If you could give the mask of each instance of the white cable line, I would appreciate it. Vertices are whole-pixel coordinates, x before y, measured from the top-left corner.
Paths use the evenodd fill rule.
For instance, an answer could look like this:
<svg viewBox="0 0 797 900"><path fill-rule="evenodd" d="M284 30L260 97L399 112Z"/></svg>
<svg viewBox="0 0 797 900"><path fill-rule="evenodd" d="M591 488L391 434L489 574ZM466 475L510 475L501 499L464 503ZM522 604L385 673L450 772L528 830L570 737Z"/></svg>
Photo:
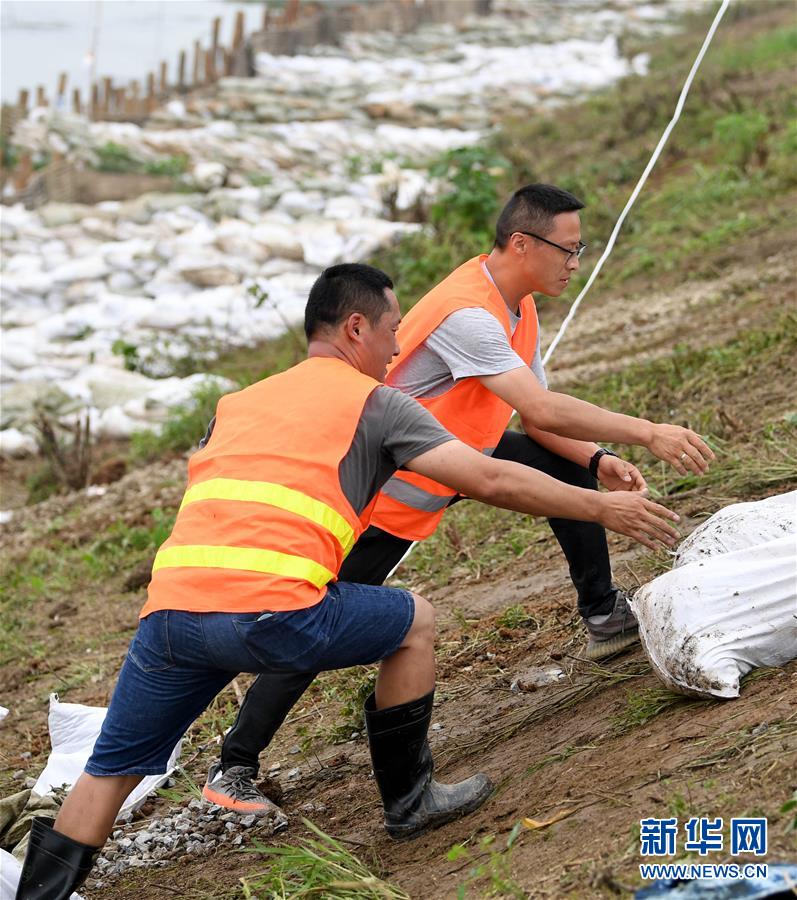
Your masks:
<svg viewBox="0 0 797 900"><path fill-rule="evenodd" d="M583 298L595 279L611 251L624 220L657 160L671 132L679 118L692 82L718 26L731 0L724 0L716 15L682 89L673 117L664 132L649 162L619 218L615 226L604 251L584 287L572 305L557 334L548 348L543 359L543 366L547 363L567 328ZM401 558L385 578L383 583L387 582L416 546L418 542L413 542Z"/></svg>
<svg viewBox="0 0 797 900"><path fill-rule="evenodd" d="M731 0L723 0L701 48L686 79L673 115L624 209L617 221L604 251L592 272L587 282L573 303L566 317L553 340L547 349L543 358L543 366L547 363L574 317L579 305L599 273L605 261L611 252L620 229L626 217L648 177L681 114L687 96L695 75L710 44L716 30Z"/></svg>

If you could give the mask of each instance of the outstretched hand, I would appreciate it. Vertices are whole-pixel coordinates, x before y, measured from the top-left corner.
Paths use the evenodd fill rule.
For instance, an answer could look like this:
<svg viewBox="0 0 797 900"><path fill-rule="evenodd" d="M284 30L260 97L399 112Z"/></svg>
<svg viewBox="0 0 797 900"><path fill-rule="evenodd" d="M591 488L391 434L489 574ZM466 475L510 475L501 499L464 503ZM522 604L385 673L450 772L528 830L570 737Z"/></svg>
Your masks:
<svg viewBox="0 0 797 900"><path fill-rule="evenodd" d="M696 474L703 474L708 470L710 461L716 456L698 434L691 430L680 426L667 424L655 424L648 448L658 458L669 463L682 475L692 472Z"/></svg>
<svg viewBox="0 0 797 900"><path fill-rule="evenodd" d="M625 491L644 492L647 487L645 479L634 465L619 458L607 454L599 458L597 474L599 482L610 491Z"/></svg>
<svg viewBox="0 0 797 900"><path fill-rule="evenodd" d="M679 522L679 516L665 507L647 499L638 492L615 492L601 494L601 512L598 520L605 528L631 537L650 549L656 549L659 543L671 548L680 537L679 532L668 523L672 521Z"/></svg>

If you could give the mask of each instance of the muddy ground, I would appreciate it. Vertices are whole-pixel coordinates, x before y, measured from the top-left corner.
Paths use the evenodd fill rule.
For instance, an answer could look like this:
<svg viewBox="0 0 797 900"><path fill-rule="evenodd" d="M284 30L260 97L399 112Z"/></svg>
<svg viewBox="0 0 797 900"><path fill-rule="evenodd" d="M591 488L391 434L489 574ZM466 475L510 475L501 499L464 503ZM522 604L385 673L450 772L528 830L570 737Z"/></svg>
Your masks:
<svg viewBox="0 0 797 900"><path fill-rule="evenodd" d="M592 898L621 895L640 884L638 826L640 817L768 815L769 862L797 859L795 840L780 809L797 787L797 663L750 678L737 701L712 702L665 697L640 648L597 666L582 659L584 643L564 562L553 538L547 533L509 566L456 578L440 589L423 588L439 610L439 681L431 742L441 780L454 780L481 769L497 783L496 795L476 813L408 844L391 843L381 829L379 805L363 737L335 745L323 739L344 715L332 676L309 691L279 735L265 762L301 770L298 780L280 776L291 827L279 840L297 843L306 833L302 815L341 841L375 871L416 898L507 896ZM73 703L106 704L144 597L142 579L121 568L112 578L88 579L33 601L28 613L30 644L46 648L31 661L21 652L3 668L1 699L12 711L0 730L1 793L20 790L25 777L38 775L48 754L47 697L54 690ZM765 327L795 303L793 275L797 258L793 250L766 262L737 261L716 278L604 296L598 289L588 298L550 368L557 388L663 353L686 336L695 346L720 344L752 327ZM133 471L94 499L74 493L19 510L0 538L6 563L24 558L47 543L80 547L114 523L144 524L152 509L176 506L182 493L184 460L178 458ZM139 871L85 894L89 898L235 897L240 878L267 867L262 858L228 848L199 859L185 859L165 869ZM775 368L754 366L718 398L743 432L794 412L796 372L781 360ZM238 702L232 686L192 729L182 758L189 777L200 786ZM620 537L611 537L615 579L631 589L665 567L666 561ZM685 533L729 499L751 499L768 491L731 497L698 489L667 501L683 516ZM514 678L536 666L559 665L565 680L524 694L509 690ZM544 820L560 815L560 821L539 830L522 829L510 852L503 853L510 830L524 817ZM662 706L650 715L629 716L629 699L648 696ZM543 311L544 330L550 337L565 308L548 304ZM505 608L520 605L525 612L518 622L498 621ZM148 814L165 812L174 802L163 798L148 807ZM180 778L175 788L190 800L187 778ZM21 477L21 470L6 462L6 477ZM248 836L270 843L270 836L255 829ZM243 691L249 678L242 675L235 686ZM302 811L311 802L325 811Z"/></svg>

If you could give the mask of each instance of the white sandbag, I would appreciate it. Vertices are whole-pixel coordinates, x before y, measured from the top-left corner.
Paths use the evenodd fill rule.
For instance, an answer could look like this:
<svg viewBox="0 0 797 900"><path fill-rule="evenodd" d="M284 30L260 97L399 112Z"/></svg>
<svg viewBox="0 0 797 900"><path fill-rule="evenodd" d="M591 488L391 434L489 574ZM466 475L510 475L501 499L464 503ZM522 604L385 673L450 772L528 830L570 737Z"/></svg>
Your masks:
<svg viewBox="0 0 797 900"><path fill-rule="evenodd" d="M16 894L19 880L22 869L22 865L15 857L3 850L0 850L0 900L13 900ZM73 892L70 896L69 900L85 900L80 894Z"/></svg>
<svg viewBox="0 0 797 900"><path fill-rule="evenodd" d="M689 694L729 698L738 696L740 677L758 666L780 666L797 657L797 538L793 510L794 493L758 502L731 506L712 517L684 543L675 568L642 588L634 597L632 607L639 621L641 639L655 671L670 688Z"/></svg>
<svg viewBox="0 0 797 900"><path fill-rule="evenodd" d="M763 500L733 504L717 512L688 536L679 547L674 562L676 567L728 552L752 547L797 532L797 490L789 493L772 496Z"/></svg>
<svg viewBox="0 0 797 900"><path fill-rule="evenodd" d="M5 454L14 457L21 457L35 455L38 451L38 446L35 439L32 436L25 434L16 428L9 428L0 430L0 454Z"/></svg>
<svg viewBox="0 0 797 900"><path fill-rule="evenodd" d="M56 694L51 694L48 722L52 751L44 769L32 790L42 796L51 790L65 784L71 788L83 771L98 736L107 711L101 707L91 707L78 704L60 702ZM173 751L163 774L146 776L129 795L119 811L118 819L124 819L144 802L147 796L166 781L176 767L183 741L179 741Z"/></svg>

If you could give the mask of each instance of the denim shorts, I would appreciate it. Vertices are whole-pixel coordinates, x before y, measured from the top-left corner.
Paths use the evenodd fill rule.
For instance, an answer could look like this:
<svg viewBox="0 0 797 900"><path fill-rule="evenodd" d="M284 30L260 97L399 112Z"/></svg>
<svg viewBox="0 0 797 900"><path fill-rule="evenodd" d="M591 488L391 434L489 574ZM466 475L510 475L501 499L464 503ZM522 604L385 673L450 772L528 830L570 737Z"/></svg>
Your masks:
<svg viewBox="0 0 797 900"><path fill-rule="evenodd" d="M398 589L341 582L331 584L323 601L311 607L292 611L253 613L199 613L176 610L157 610L140 621L120 673L103 726L84 771L95 776L162 773L178 740L212 700L239 672L315 672L375 662L393 654L400 647L414 620L414 601L411 593Z"/></svg>

